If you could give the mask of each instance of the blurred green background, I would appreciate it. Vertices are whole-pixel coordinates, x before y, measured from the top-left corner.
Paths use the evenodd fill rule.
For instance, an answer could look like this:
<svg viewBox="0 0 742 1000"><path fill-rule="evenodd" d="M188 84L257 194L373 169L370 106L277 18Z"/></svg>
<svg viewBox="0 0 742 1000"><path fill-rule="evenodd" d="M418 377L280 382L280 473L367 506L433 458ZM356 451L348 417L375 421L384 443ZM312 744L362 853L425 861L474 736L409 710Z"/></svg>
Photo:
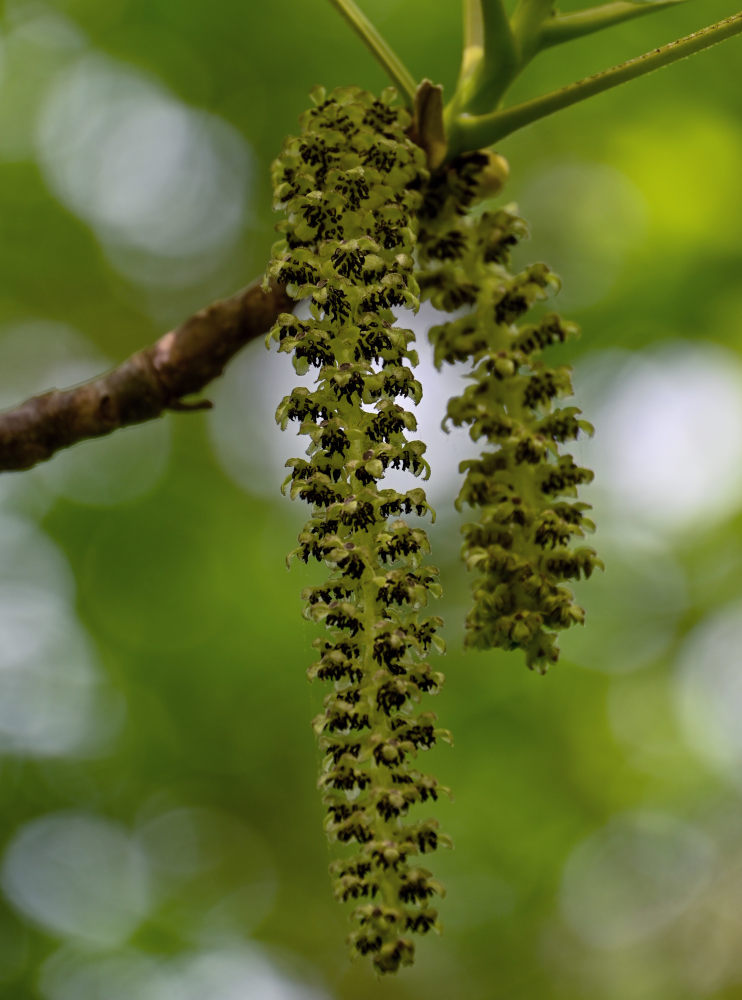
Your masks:
<svg viewBox="0 0 742 1000"><path fill-rule="evenodd" d="M430 767L455 793L436 812L457 847L432 859L449 892L441 907L444 935L419 942L417 966L383 982L345 956L346 913L331 899L311 720L324 694L305 680L314 629L302 620L299 591L317 572L283 564L305 513L278 494L283 462L298 446L273 428L274 407L295 378L289 365L255 343L211 390L214 412L172 417L77 447L32 472L0 478L0 997L51 1000L413 1000L731 1000L742 997L742 216L742 43L739 39L540 123L502 143L513 172L507 191L534 228L518 260L544 259L565 278L559 308L584 328L572 352L578 401L598 431L576 454L598 472L592 492L606 572L580 590L589 625L562 640L563 660L545 678L528 673L518 656L462 654L468 582L457 562L456 463L472 446L441 436L436 427L459 374L422 368L427 395L422 422L436 469L429 489L440 516L430 533L446 589L447 685L434 707L457 744L434 752ZM316 83L382 87L385 77L327 3L141 0L6 0L0 19L0 405L93 375L143 346L209 300L232 292L262 271L273 239L268 167ZM728 0L702 0L542 55L514 92L521 99L603 68L734 12ZM415 0L368 0L362 5L416 73L452 86L458 70L459 6Z"/></svg>

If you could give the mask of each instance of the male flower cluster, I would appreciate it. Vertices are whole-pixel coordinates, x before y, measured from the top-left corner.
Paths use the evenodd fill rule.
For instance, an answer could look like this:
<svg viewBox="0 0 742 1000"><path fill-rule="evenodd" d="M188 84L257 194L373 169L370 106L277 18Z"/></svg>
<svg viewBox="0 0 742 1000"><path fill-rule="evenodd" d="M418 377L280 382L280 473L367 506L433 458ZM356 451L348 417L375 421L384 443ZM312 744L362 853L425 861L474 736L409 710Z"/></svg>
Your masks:
<svg viewBox="0 0 742 1000"><path fill-rule="evenodd" d="M528 666L542 671L558 659L557 631L584 621L584 610L575 603L568 581L589 576L600 563L591 547L572 547L573 539L594 528L585 513L589 506L576 500L578 486L593 479L592 471L577 465L561 445L593 430L576 407L559 408L555 401L573 394L568 367L550 367L537 358L543 350L576 334L576 327L552 313L530 324L520 323L532 307L558 288L558 280L544 264L534 264L513 275L509 269L511 248L527 234L525 223L509 208L475 214L468 211L498 170L504 183L504 162L494 154L476 153L462 157L428 187L419 239L420 289L438 308L463 314L430 330L437 365L465 361L472 365L468 387L448 402L447 417L455 426L467 426L472 439L486 444L481 457L460 463L464 479L456 505L477 509L478 521L464 525L463 557L468 568L477 574L473 587L473 605L468 615L466 645L475 648L523 649Z"/></svg>
<svg viewBox="0 0 742 1000"><path fill-rule="evenodd" d="M430 547L424 530L405 521L404 515L424 515L429 509L422 488L399 492L382 486L387 469L402 469L416 476L429 474L423 442L407 439L417 424L405 401L419 402L422 390L411 369L417 362L411 331L396 328L392 308L418 308L418 288L414 275L416 217L426 176L423 154L407 137L408 115L392 105L393 90L377 99L353 87L330 93L315 91L315 107L303 114L301 136L288 139L273 171L275 199L284 216L269 275L285 285L293 298L310 300L310 320L282 314L270 334L301 373L316 368L316 388L297 387L277 408L278 423L296 421L309 440L306 458L291 459L285 488L311 506L311 516L299 536L295 557L324 563L331 570L327 581L305 590L306 616L330 630L315 640L318 657L309 674L333 685L314 724L325 756L320 782L327 811L326 830L331 840L347 846L332 867L337 898L356 901L352 950L370 955L377 970L388 973L413 960L412 932L424 933L436 926L437 914L431 900L442 889L417 859L445 842L434 820L411 821L407 814L414 805L438 798L437 780L414 767L418 754L449 735L436 727L433 713L415 709L423 694L436 693L444 678L426 662L429 649L443 646L436 634L441 619L423 614L429 598L440 593L436 569L422 562Z"/></svg>

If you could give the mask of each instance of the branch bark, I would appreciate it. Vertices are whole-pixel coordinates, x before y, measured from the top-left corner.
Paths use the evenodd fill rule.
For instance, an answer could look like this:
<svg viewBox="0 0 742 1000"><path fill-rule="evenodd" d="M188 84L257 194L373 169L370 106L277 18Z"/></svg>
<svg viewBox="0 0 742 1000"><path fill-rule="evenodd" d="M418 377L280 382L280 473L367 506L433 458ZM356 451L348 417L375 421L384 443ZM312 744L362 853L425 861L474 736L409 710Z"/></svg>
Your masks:
<svg viewBox="0 0 742 1000"><path fill-rule="evenodd" d="M216 302L193 315L177 328L161 337L155 344L136 353L110 372L67 390L53 390L27 400L17 407L0 413L0 472L26 470L51 457L58 451L86 439L106 435L122 427L151 420L170 410L188 410L209 408L208 401L189 403L183 398L198 392L222 373L227 363L243 346L267 331L281 312L293 311L295 304L282 287L274 284L263 290L261 281L256 281L232 297Z"/></svg>

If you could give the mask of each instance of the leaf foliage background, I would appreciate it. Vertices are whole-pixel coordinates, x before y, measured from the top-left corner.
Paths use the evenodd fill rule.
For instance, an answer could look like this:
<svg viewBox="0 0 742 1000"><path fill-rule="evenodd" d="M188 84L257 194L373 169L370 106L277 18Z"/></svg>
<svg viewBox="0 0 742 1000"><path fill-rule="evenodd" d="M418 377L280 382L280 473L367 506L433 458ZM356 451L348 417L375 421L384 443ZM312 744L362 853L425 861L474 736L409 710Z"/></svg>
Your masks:
<svg viewBox="0 0 742 1000"><path fill-rule="evenodd" d="M436 811L457 850L438 856L445 935L422 943L415 969L384 985L385 997L577 1000L732 1000L741 991L740 920L742 545L742 336L741 234L742 92L736 85L739 42L734 42L540 123L502 145L513 172L506 198L516 200L534 230L522 260L545 259L565 280L557 307L584 328L573 348L578 400L598 431L581 458L597 467L594 504L606 574L580 589L589 624L562 641L563 661L543 679L527 672L517 657L460 652L468 583L458 563L458 521L451 511L457 443L431 442L441 470L431 480L439 519L430 534L446 590L447 685L435 707L457 746L436 751L435 771L456 795ZM330 898L311 720L323 695L304 680L315 630L300 618L300 591L312 571L283 566L303 514L280 497L281 464L294 448L273 429L273 411L293 372L254 344L213 390L214 413L177 416L73 449L33 472L0 481L0 995L43 1000L201 997L374 998L382 988L364 967L346 965L346 914ZM48 4L7 0L0 26L0 400L8 406L32 392L73 383L124 357L211 299L230 292L263 270L273 239L268 166L315 84L384 87L384 77L329 7L279 0L271 4L63 0ZM542 55L512 96L522 99L636 54L730 13L726 3L705 0ZM452 86L457 70L458 10L414 0L370 0L364 7L414 71ZM440 419L453 376L437 377L427 367L429 429Z"/></svg>

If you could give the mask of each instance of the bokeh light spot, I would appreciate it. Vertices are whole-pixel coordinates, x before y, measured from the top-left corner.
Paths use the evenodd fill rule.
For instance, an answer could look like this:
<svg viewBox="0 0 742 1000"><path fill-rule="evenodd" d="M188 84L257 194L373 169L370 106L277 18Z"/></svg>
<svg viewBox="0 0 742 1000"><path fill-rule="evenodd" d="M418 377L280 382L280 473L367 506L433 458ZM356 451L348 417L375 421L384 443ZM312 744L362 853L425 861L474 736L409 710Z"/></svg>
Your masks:
<svg viewBox="0 0 742 1000"><path fill-rule="evenodd" d="M625 526L638 521L656 531L669 534L712 524L736 508L742 498L742 366L735 354L718 346L673 342L651 352L633 353L614 351L591 356L579 365L577 375L583 407L596 427L596 437L579 445L578 457L596 472L601 524L623 535Z"/></svg>
<svg viewBox="0 0 742 1000"><path fill-rule="evenodd" d="M579 844L572 852L564 869L560 900L562 915L571 929L588 945L602 949L613 949L633 945L662 928L682 913L710 880L714 858L713 845L705 835L671 815L658 812L639 811L614 816L607 825Z"/></svg>
<svg viewBox="0 0 742 1000"><path fill-rule="evenodd" d="M689 744L703 759L742 785L742 672L740 668L740 651L742 647L742 605L735 604L705 619L689 635L680 651L677 663L677 704L680 721Z"/></svg>
<svg viewBox="0 0 742 1000"><path fill-rule="evenodd" d="M304 983L284 970L256 947L243 946L186 953L172 959L157 960L141 953L130 951L113 956L95 959L64 949L52 956L41 971L41 994L47 1000L180 1000L329 1000L329 994L319 987Z"/></svg>
<svg viewBox="0 0 742 1000"><path fill-rule="evenodd" d="M102 753L119 731L124 711L123 701L99 675L92 648L72 609L72 577L63 556L34 526L16 517L1 515L0 520L0 753L27 756L87 756Z"/></svg>
<svg viewBox="0 0 742 1000"><path fill-rule="evenodd" d="M155 893L163 898L178 893L178 922L180 932L202 943L218 943L245 935L257 926L274 907L278 882L274 859L268 846L254 830L229 815L200 807L180 807L151 817L137 829L137 841L148 858Z"/></svg>
<svg viewBox="0 0 742 1000"><path fill-rule="evenodd" d="M59 73L39 116L38 155L45 178L58 199L92 226L117 266L122 269L133 252L131 277L144 283L178 283L178 275L189 280L211 269L210 253L235 241L246 219L250 156L245 140L222 119L184 105L153 80L100 54L87 54ZM188 263L186 269L168 269L167 262ZM142 266L143 257L151 262L149 270Z"/></svg>
<svg viewBox="0 0 742 1000"><path fill-rule="evenodd" d="M90 946L113 947L124 942L146 914L149 903L149 881L145 858L122 826L96 816L71 812L44 816L23 826L11 841L3 858L1 879L4 892L13 904L27 916L57 934L83 940Z"/></svg>

